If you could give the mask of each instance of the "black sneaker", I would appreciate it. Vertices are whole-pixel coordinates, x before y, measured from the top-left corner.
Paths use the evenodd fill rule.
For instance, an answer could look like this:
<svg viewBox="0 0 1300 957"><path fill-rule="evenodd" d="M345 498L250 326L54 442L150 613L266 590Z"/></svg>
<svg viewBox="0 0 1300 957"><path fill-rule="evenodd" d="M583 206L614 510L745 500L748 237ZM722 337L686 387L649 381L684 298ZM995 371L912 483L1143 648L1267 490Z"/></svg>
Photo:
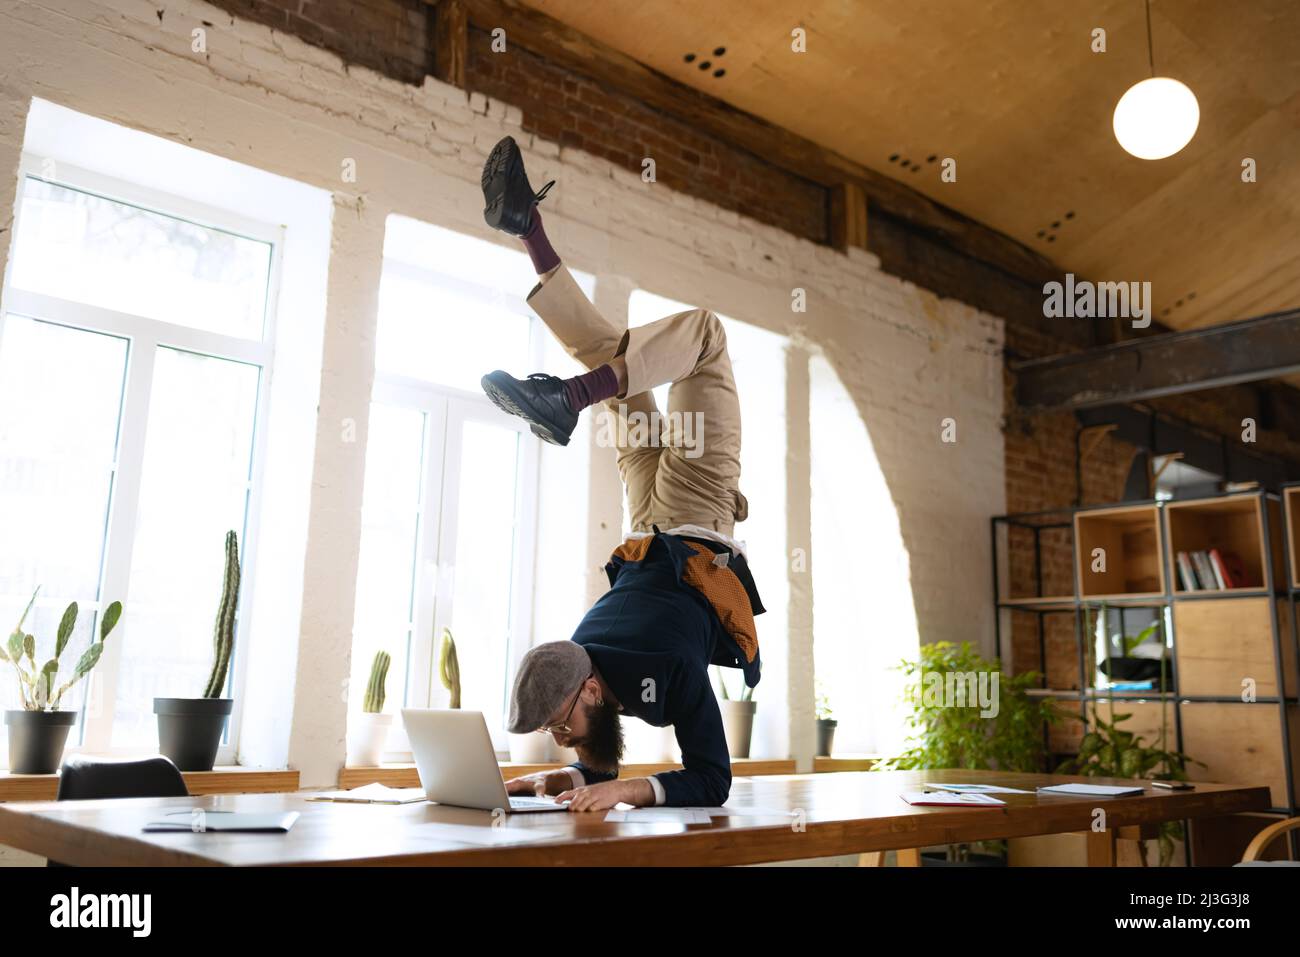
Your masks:
<svg viewBox="0 0 1300 957"><path fill-rule="evenodd" d="M555 376L537 372L523 380L517 379L503 371L497 370L482 377L481 384L486 394L496 406L509 414L518 416L530 423L532 432L549 443L563 446L567 445L578 418L577 414L570 409L564 394L562 380Z"/></svg>
<svg viewBox="0 0 1300 957"><path fill-rule="evenodd" d="M484 217L489 226L517 236L525 236L532 224L531 212L534 205L543 199L556 181L551 180L535 193L528 182L521 153L513 137L507 135L496 144L484 165L481 180L485 201Z"/></svg>

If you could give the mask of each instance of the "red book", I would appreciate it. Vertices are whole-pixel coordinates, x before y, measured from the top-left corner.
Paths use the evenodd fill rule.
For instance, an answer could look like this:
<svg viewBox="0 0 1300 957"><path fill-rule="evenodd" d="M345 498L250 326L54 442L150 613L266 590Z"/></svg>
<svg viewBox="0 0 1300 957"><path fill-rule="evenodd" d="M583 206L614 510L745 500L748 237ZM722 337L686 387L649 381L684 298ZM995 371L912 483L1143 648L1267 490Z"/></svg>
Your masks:
<svg viewBox="0 0 1300 957"><path fill-rule="evenodd" d="M1223 580L1227 588L1235 588L1248 587L1248 578L1244 564L1240 557L1234 552L1221 552L1217 549L1210 549L1210 557Z"/></svg>

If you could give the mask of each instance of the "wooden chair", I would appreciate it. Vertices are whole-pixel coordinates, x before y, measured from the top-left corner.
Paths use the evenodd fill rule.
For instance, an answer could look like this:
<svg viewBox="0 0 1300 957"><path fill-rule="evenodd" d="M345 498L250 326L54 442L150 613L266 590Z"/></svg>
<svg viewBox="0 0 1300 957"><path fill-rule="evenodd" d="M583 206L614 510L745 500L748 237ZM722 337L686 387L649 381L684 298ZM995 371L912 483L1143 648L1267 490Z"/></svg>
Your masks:
<svg viewBox="0 0 1300 957"><path fill-rule="evenodd" d="M1261 854L1274 840L1292 830L1300 829L1300 817L1294 817L1273 824L1256 834L1244 852L1242 861L1234 866L1283 866L1300 867L1300 861L1287 860L1275 861L1259 860Z"/></svg>

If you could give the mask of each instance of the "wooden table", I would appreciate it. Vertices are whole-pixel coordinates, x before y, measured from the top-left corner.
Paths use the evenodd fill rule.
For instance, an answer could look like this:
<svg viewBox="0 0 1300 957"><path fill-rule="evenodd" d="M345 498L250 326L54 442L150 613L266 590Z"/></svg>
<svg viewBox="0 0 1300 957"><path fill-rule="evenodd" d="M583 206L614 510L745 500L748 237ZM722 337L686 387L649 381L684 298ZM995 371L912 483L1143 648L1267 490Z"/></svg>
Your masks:
<svg viewBox="0 0 1300 957"><path fill-rule="evenodd" d="M899 850L901 863L917 863L916 849L931 845L1068 832L1088 832L1089 865L1114 865L1116 829L1169 820L1218 816L1270 807L1267 786L1198 783L1193 791L1151 791L1131 798L1101 799L1008 793L1006 808L913 808L897 795L926 783L991 783L1032 790L1039 785L1070 782L1133 784L1115 779L973 771L900 771L803 774L734 779L728 806L780 812L751 817L718 817L706 826L674 823L604 823L605 812L504 815L495 829L491 812L420 803L401 806L353 805L307 801L304 794L213 795L176 799L9 803L0 805L0 842L73 865L631 865L734 865L859 853L880 858L885 850ZM188 807L250 811L300 810L301 816L289 834L143 833L141 827L164 810ZM508 843L525 831L549 833L543 842L484 846L448 840L445 825L477 826L480 835ZM1107 831L1091 832L1096 807L1107 810Z"/></svg>

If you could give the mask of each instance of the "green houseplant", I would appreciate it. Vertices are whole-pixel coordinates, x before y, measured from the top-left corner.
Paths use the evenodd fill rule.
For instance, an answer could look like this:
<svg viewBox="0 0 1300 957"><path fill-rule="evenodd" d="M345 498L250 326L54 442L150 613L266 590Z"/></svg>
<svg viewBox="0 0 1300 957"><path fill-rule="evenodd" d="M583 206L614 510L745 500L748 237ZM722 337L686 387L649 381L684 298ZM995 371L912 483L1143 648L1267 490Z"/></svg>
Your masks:
<svg viewBox="0 0 1300 957"><path fill-rule="evenodd" d="M753 725L756 712L756 704L753 700L753 688L742 683L742 689L739 697L733 700L730 696L720 666L715 666L722 697L721 708L725 737L727 741L731 758L746 758L750 756Z"/></svg>
<svg viewBox="0 0 1300 957"><path fill-rule="evenodd" d="M1059 722L1060 715L1049 701L1033 698L1027 692L1039 683L1040 675L1032 671L1013 676L1003 675L999 660L982 658L967 641L959 644L944 641L921 645L916 660L903 660L899 667L908 679L903 702L910 705L908 746L902 754L874 763L872 770L951 769L992 769L1022 772L1041 772L1047 756L1043 738L1043 725ZM997 677L997 713L984 718L978 701L953 702L927 694L928 675L942 675L946 684L948 674ZM949 845L944 860L923 854L924 863L966 864L970 863L999 864L1005 862L1004 842L983 842L984 852L973 855L970 845Z"/></svg>
<svg viewBox="0 0 1300 957"><path fill-rule="evenodd" d="M374 766L379 764L383 754L393 716L383 712L386 696L386 681L391 662L390 653L380 649L374 656L362 704L362 712L351 719L348 753L348 762L353 765Z"/></svg>
<svg viewBox="0 0 1300 957"><path fill-rule="evenodd" d="M819 678L816 682L815 703L817 739L817 756L830 757L833 747L835 730L837 726L837 721L834 717L829 697L824 688Z"/></svg>
<svg viewBox="0 0 1300 957"><path fill-rule="evenodd" d="M12 664L17 674L22 709L6 711L5 720L8 732L10 771L21 774L54 773L59 767L69 731L76 721L76 710L60 710L64 694L91 672L101 657L105 640L120 619L122 604L115 601L105 609L100 622L98 642L93 640L77 661L70 676L59 683L60 659L69 644L78 616L78 604L74 601L67 606L56 632L53 655L37 668L37 639L23 629L40 589L38 585L5 646L0 647L0 658Z"/></svg>
<svg viewBox="0 0 1300 957"><path fill-rule="evenodd" d="M1187 780L1187 762L1206 766L1183 752L1166 748L1170 737L1167 691L1170 672L1166 661L1167 645L1160 640L1160 659L1146 659L1159 664L1153 672L1157 678L1161 705L1161 726L1155 742L1149 747L1141 735L1118 726L1133 717L1132 713L1115 713L1114 695L1106 698L1108 721L1102 719L1096 702L1092 706L1091 729L1081 738L1078 754L1059 763L1056 773L1103 777L1161 780ZM1158 826L1159 866L1168 866L1172 863L1177 843L1185 839L1182 821L1165 821ZM1108 662L1115 660L1110 656L1111 640L1108 631L1107 609L1103 602L1094 621L1086 610L1085 627L1089 635L1101 631ZM1157 621L1133 636L1119 634L1121 657L1127 658L1132 650L1161 631ZM1138 841L1138 852L1144 865L1147 859L1145 841ZM1109 675L1113 669L1099 668L1102 673Z"/></svg>
<svg viewBox="0 0 1300 957"><path fill-rule="evenodd" d="M224 697L235 634L240 581L240 571L237 536L233 530L225 536L225 560L221 593L213 631L213 661L202 696L197 698L158 697L154 699L154 710L158 718L160 751L184 771L206 771L212 769L226 724L233 707L233 698Z"/></svg>

